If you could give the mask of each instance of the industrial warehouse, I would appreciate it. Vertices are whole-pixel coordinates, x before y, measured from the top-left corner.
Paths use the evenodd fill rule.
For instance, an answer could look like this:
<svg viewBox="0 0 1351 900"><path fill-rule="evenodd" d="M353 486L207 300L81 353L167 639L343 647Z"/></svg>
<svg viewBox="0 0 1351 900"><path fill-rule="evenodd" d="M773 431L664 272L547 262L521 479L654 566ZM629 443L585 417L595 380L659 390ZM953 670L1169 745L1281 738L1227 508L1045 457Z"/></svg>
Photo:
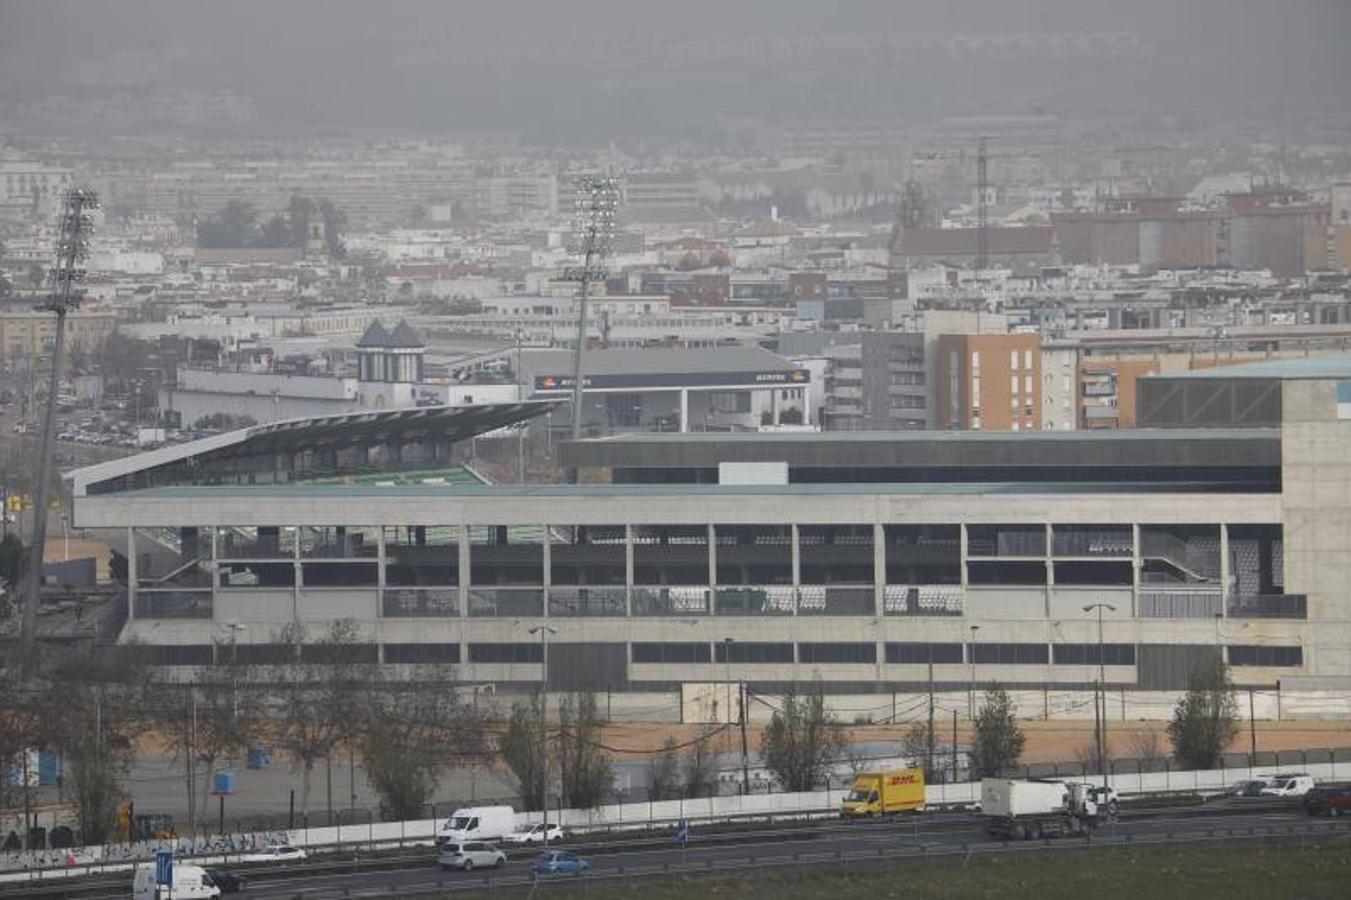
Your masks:
<svg viewBox="0 0 1351 900"><path fill-rule="evenodd" d="M452 461L474 436L543 414L553 403L382 411L267 424L74 471L74 521L80 528L115 529L128 561L129 615L120 639L151 645L160 664L189 668L206 662L223 639L241 661L271 662L291 650L276 640L290 622L316 636L337 619L355 620L364 638L350 652L386 664L451 663L465 682L559 690L668 691L691 682L739 681L765 690L816 679L831 693L913 690L927 683L1078 687L1097 679L1100 647L1107 680L1116 689L1177 690L1195 662L1223 652L1237 684L1315 690L1344 689L1351 674L1347 549L1351 544L1351 357L1334 355L1143 379L1135 431L1002 434L974 432L624 435L563 445L563 463L582 472L581 484L489 485Z"/></svg>

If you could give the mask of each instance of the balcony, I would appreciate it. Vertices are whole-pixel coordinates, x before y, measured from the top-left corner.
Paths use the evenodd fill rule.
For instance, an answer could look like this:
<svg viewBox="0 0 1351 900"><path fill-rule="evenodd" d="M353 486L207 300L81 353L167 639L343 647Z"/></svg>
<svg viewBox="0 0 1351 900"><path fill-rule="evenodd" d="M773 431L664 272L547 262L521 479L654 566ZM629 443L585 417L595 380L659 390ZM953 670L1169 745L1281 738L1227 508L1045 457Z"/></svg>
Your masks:
<svg viewBox="0 0 1351 900"><path fill-rule="evenodd" d="M637 616L667 616L704 615L709 611L709 590L706 586L698 585L681 586L675 585L666 586L636 586L632 588L632 598L633 614Z"/></svg>
<svg viewBox="0 0 1351 900"><path fill-rule="evenodd" d="M469 593L469 616L474 617L536 617L544 614L544 589L539 587L488 588L482 587L472 587Z"/></svg>
<svg viewBox="0 0 1351 900"><path fill-rule="evenodd" d="M887 584L884 589L884 614L889 615L959 617L963 615L962 590L961 585L951 584L905 585Z"/></svg>
<svg viewBox="0 0 1351 900"><path fill-rule="evenodd" d="M382 610L385 617L398 618L408 617L415 618L449 618L458 617L460 612L459 593L458 588L394 588L384 590Z"/></svg>
<svg viewBox="0 0 1351 900"><path fill-rule="evenodd" d="M714 589L714 611L716 615L733 616L793 615L796 603L796 589L789 585L771 586L721 586Z"/></svg>
<svg viewBox="0 0 1351 900"><path fill-rule="evenodd" d="M1234 618L1279 619L1302 620L1307 619L1307 595L1259 594L1247 596L1230 598L1227 608L1228 616Z"/></svg>
<svg viewBox="0 0 1351 900"><path fill-rule="evenodd" d="M591 587L564 586L548 588L548 615L554 617L586 617L597 616L624 617L627 613L626 605L627 591L623 586L595 586Z"/></svg>
<svg viewBox="0 0 1351 900"><path fill-rule="evenodd" d="M1193 590L1174 590L1142 589L1139 598L1138 617L1143 618L1186 619L1212 619L1223 612L1223 599L1219 589Z"/></svg>

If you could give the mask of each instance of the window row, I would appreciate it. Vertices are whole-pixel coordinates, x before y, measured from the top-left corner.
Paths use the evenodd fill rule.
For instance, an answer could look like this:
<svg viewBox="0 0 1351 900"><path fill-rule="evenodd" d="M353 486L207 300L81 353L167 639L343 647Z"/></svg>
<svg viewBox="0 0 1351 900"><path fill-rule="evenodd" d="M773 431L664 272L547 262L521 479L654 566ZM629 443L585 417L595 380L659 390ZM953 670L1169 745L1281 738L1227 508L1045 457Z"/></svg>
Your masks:
<svg viewBox="0 0 1351 900"><path fill-rule="evenodd" d="M633 664L789 664L876 663L876 645L871 642L733 642L637 642L630 644L630 657ZM889 664L965 664L1000 665L1047 664L1047 645L1031 643L993 643L964 645L956 642L885 642L884 661ZM373 664L381 661L381 647L371 642L341 645L303 644L298 649L290 644L265 643L232 645L228 650L241 665L279 665L298 661L305 664ZM384 643L383 662L387 664L459 664L462 660L460 643ZM499 664L541 664L545 648L538 642L468 643L467 658L470 663ZM1299 667L1304 664L1301 646L1231 645L1227 647L1229 665L1247 667ZM213 645L163 645L145 647L150 664L165 666L211 665ZM1057 665L1098 665L1098 644L1056 644L1051 647L1050 660ZM1136 646L1129 644L1103 644L1103 665L1131 666L1136 664Z"/></svg>

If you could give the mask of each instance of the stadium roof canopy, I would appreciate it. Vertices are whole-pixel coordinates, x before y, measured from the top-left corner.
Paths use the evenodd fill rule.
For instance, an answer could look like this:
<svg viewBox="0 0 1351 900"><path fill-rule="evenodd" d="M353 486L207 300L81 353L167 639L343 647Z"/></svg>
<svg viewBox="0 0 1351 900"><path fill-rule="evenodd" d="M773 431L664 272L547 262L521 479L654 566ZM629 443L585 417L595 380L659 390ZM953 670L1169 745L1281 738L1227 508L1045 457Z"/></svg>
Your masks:
<svg viewBox="0 0 1351 900"><path fill-rule="evenodd" d="M556 405L556 401L529 402L456 407L440 406L354 412L261 424L178 445L173 445L75 470L68 474L75 496L158 486L247 483L285 483L311 477L330 477L403 467L426 468L428 463L446 461L453 444L542 415Z"/></svg>

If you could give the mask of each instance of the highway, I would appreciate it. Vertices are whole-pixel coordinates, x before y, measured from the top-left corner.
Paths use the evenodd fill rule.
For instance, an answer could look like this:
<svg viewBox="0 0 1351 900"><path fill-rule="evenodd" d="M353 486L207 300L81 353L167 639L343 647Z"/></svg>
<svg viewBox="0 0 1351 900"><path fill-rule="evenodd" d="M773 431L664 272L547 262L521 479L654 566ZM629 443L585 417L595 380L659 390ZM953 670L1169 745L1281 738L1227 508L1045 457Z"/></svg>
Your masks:
<svg viewBox="0 0 1351 900"><path fill-rule="evenodd" d="M1042 848L1041 842L1007 844L985 837L975 816L956 816L931 819L920 817L883 823L835 823L828 827L793 832L752 832L729 844L730 834L702 839L696 834L683 852L673 841L665 848L645 842L641 849L603 851L599 846L590 853L579 844L575 850L591 862L591 878L660 878L687 873L794 864L805 865L1006 850L1029 851ZM436 864L434 851L429 848L396 870L288 877L283 871L248 881L247 898L303 898L311 900L395 893L403 896L434 891L478 893L498 888L519 887L531 884L530 863L539 848L516 851L507 867L489 872L442 872ZM1176 811L1146 818L1127 818L1099 829L1092 843L1176 843L1190 840L1239 839L1254 833L1273 837L1309 829L1351 835L1351 823L1310 818L1297 811L1216 811L1197 816L1198 810ZM541 884L575 885L580 880L567 876L541 879ZM1083 846L1083 839L1048 840L1050 846Z"/></svg>

